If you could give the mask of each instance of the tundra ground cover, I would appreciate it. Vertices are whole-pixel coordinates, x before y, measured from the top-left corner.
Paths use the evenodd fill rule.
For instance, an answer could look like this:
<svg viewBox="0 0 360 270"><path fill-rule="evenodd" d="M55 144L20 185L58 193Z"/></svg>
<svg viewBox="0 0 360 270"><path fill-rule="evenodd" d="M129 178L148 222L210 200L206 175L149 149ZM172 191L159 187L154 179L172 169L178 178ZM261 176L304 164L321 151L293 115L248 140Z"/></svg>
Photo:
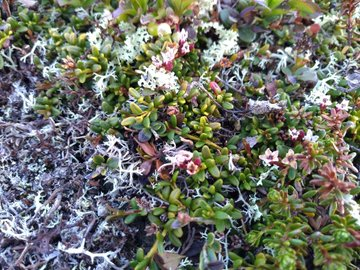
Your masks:
<svg viewBox="0 0 360 270"><path fill-rule="evenodd" d="M256 0L138 1L2 0L0 50L0 265L6 269L357 269L359 262L360 231L359 180L359 96L359 1Z"/></svg>

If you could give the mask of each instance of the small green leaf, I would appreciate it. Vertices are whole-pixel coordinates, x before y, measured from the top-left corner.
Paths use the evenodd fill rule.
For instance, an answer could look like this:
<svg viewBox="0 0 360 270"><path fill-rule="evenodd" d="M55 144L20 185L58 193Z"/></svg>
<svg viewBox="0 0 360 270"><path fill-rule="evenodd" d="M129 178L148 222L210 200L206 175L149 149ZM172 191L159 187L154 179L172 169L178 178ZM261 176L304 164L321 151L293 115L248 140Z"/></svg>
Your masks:
<svg viewBox="0 0 360 270"><path fill-rule="evenodd" d="M114 107L109 104L108 102L104 101L103 101L101 105L102 110L107 113L109 114L113 112L114 111Z"/></svg>
<svg viewBox="0 0 360 270"><path fill-rule="evenodd" d="M224 232L225 230L225 226L226 224L224 220L221 220L219 219L215 221L216 230L219 232Z"/></svg>
<svg viewBox="0 0 360 270"><path fill-rule="evenodd" d="M142 110L136 103L132 102L130 104L130 109L132 113L136 115L139 115L144 112Z"/></svg>
<svg viewBox="0 0 360 270"><path fill-rule="evenodd" d="M208 159L213 158L213 156L210 151L210 148L206 145L205 144L202 148L202 155L203 159Z"/></svg>
<svg viewBox="0 0 360 270"><path fill-rule="evenodd" d="M129 126L133 125L136 121L136 118L134 117L128 117L124 119L123 119L121 123L122 126Z"/></svg>
<svg viewBox="0 0 360 270"><path fill-rule="evenodd" d="M127 216L124 220L125 225L126 224L129 224L133 222L134 222L134 221L138 215L139 214L134 214L136 213L132 214L131 214Z"/></svg>
<svg viewBox="0 0 360 270"><path fill-rule="evenodd" d="M3 69L4 65L4 60L1 54L0 57L0 69Z"/></svg>
<svg viewBox="0 0 360 270"><path fill-rule="evenodd" d="M78 77L79 78L79 82L82 83L84 83L86 80L86 74L85 73L81 73Z"/></svg>
<svg viewBox="0 0 360 270"><path fill-rule="evenodd" d="M351 195L356 195L360 193L360 187L355 187L357 188L352 189L350 192Z"/></svg>
<svg viewBox="0 0 360 270"><path fill-rule="evenodd" d="M232 110L234 107L235 106L231 103L226 101L222 103L223 108L227 110Z"/></svg>
<svg viewBox="0 0 360 270"><path fill-rule="evenodd" d="M100 155L95 155L92 159L94 163L94 164L99 165L103 164L105 161L104 157Z"/></svg>
<svg viewBox="0 0 360 270"><path fill-rule="evenodd" d="M215 219L226 220L230 219L230 216L226 213L222 211L215 211L214 219L215 217Z"/></svg>
<svg viewBox="0 0 360 270"><path fill-rule="evenodd" d="M172 204L176 204L178 203L178 199L181 193L181 190L178 188L174 189L170 194L169 198L169 202Z"/></svg>
<svg viewBox="0 0 360 270"><path fill-rule="evenodd" d="M181 247L182 243L180 239L178 237L177 238L173 232L169 232L169 239L172 244L177 247Z"/></svg>
<svg viewBox="0 0 360 270"><path fill-rule="evenodd" d="M113 169L113 170L118 168L119 160L116 158L109 158L106 163L107 167L111 169Z"/></svg>
<svg viewBox="0 0 360 270"><path fill-rule="evenodd" d="M140 94L136 89L132 88L128 88L130 89L128 90L130 95L135 98L138 99L142 96Z"/></svg>
<svg viewBox="0 0 360 270"><path fill-rule="evenodd" d="M311 190L307 192L302 195L302 199L303 198L305 199L314 197L317 193L317 190Z"/></svg>
<svg viewBox="0 0 360 270"><path fill-rule="evenodd" d="M244 27L239 30L239 36L240 40L241 40L246 43L250 43L254 41L256 37L256 33L255 33L248 27Z"/></svg>
<svg viewBox="0 0 360 270"><path fill-rule="evenodd" d="M296 176L297 170L291 167L289 169L288 176L290 180L294 180Z"/></svg>
<svg viewBox="0 0 360 270"><path fill-rule="evenodd" d="M266 258L264 253L258 253L256 256L255 263L253 264L257 267L261 266L265 266L266 262Z"/></svg>
<svg viewBox="0 0 360 270"><path fill-rule="evenodd" d="M150 119L148 116L144 118L142 122L142 125L146 128L150 128Z"/></svg>
<svg viewBox="0 0 360 270"><path fill-rule="evenodd" d="M208 168L209 173L214 177L217 178L221 177L220 176L220 171L217 166L213 166L215 167Z"/></svg>
<svg viewBox="0 0 360 270"><path fill-rule="evenodd" d="M220 20L225 27L227 27L227 28L231 26L232 22L230 19L230 13L229 9L225 8L227 9L222 9L219 14L219 16Z"/></svg>
<svg viewBox="0 0 360 270"><path fill-rule="evenodd" d="M319 6L311 1L312 0L291 0L288 2L291 8L295 10L300 12L303 15L308 15L312 14L316 12L320 12L321 10Z"/></svg>
<svg viewBox="0 0 360 270"><path fill-rule="evenodd" d="M284 0L268 0L267 2L268 6L270 9L274 9L276 8L284 2Z"/></svg>

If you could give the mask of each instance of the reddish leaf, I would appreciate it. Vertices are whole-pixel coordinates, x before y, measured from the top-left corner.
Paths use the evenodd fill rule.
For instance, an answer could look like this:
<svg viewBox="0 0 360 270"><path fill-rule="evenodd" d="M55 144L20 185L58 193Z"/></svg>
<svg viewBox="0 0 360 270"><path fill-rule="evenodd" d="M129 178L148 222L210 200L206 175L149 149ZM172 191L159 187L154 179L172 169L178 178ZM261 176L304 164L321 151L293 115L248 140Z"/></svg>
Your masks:
<svg viewBox="0 0 360 270"><path fill-rule="evenodd" d="M312 24L309 28L309 33L311 36L315 36L321 29L320 25L318 24Z"/></svg>
<svg viewBox="0 0 360 270"><path fill-rule="evenodd" d="M156 156L157 155L157 151L154 145L148 142L141 142L135 138L136 141L143 151L148 155L152 157Z"/></svg>
<svg viewBox="0 0 360 270"><path fill-rule="evenodd" d="M143 175L149 175L151 171L153 162L152 158L151 160L147 160L143 162L140 166L140 168L143 172L142 171Z"/></svg>
<svg viewBox="0 0 360 270"><path fill-rule="evenodd" d="M164 180L169 180L170 178L169 172L168 171L166 167L164 169L163 167L159 173L160 177ZM159 169L163 164L160 160L156 160L155 162L156 166L156 169L159 170Z"/></svg>
<svg viewBox="0 0 360 270"><path fill-rule="evenodd" d="M274 97L276 94L277 92L277 88L275 80L274 82L267 83L265 86L265 87L270 98Z"/></svg>
<svg viewBox="0 0 360 270"><path fill-rule="evenodd" d="M255 10L256 10L255 6L250 6L245 8L241 11L240 16L247 24L249 24L254 20L256 12Z"/></svg>

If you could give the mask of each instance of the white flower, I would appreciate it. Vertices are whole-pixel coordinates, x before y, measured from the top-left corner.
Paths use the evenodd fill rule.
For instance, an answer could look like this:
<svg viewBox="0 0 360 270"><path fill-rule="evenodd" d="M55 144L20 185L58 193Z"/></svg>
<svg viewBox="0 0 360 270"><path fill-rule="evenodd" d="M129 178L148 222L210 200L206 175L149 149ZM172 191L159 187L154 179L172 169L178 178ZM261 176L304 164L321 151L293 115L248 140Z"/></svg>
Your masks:
<svg viewBox="0 0 360 270"><path fill-rule="evenodd" d="M292 140L297 140L299 135L300 135L300 131L296 130L298 129L293 128L291 129L289 129L289 134Z"/></svg>
<svg viewBox="0 0 360 270"><path fill-rule="evenodd" d="M268 148L267 150L266 148L265 154L259 156L259 158L265 162L266 166L270 166L270 162L274 162L279 161L278 156L278 151L276 150L277 151L272 151Z"/></svg>
<svg viewBox="0 0 360 270"><path fill-rule="evenodd" d="M152 64L156 66L158 68L160 68L162 65L163 64L161 60L158 56L152 56L151 59L152 60Z"/></svg>
<svg viewBox="0 0 360 270"><path fill-rule="evenodd" d="M171 28L169 24L167 23L162 23L158 25L158 34L160 37L171 34Z"/></svg>
<svg viewBox="0 0 360 270"><path fill-rule="evenodd" d="M161 52L161 55L164 63L170 63L174 60L178 49L176 48L178 47L168 47L170 46L166 47L166 51L165 52Z"/></svg>
<svg viewBox="0 0 360 270"><path fill-rule="evenodd" d="M289 149L284 159L282 159L282 163L288 165L293 168L296 169L297 169L297 156L292 149Z"/></svg>
<svg viewBox="0 0 360 270"><path fill-rule="evenodd" d="M313 131L310 129L308 129L306 135L307 136L304 136L303 140L311 142L316 142L318 140L319 136L315 135L313 135Z"/></svg>
<svg viewBox="0 0 360 270"><path fill-rule="evenodd" d="M181 53L183 54L186 54L190 52L190 47L188 42L186 42L182 45L181 49Z"/></svg>
<svg viewBox="0 0 360 270"><path fill-rule="evenodd" d="M179 42L186 42L186 41L188 37L188 33L184 28L180 31L182 32L179 32Z"/></svg>
<svg viewBox="0 0 360 270"><path fill-rule="evenodd" d="M330 95L326 95L320 92L318 93L316 94L318 95L314 95L314 97L312 101L312 103L319 105L323 105L328 106L332 105L331 99Z"/></svg>
<svg viewBox="0 0 360 270"><path fill-rule="evenodd" d="M349 100L345 99L343 99L341 103L336 105L336 108L340 110L348 111L348 110L352 108L350 107L349 106Z"/></svg>

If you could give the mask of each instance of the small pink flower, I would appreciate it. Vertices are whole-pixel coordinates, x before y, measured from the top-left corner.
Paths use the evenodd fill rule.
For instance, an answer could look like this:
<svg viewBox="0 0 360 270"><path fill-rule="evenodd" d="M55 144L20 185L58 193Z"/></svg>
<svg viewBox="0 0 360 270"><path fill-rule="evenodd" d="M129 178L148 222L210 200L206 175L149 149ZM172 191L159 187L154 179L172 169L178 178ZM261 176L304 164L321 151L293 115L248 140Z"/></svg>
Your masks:
<svg viewBox="0 0 360 270"><path fill-rule="evenodd" d="M188 32L184 29L182 29L180 33L179 31L179 44L184 44L186 41L188 37Z"/></svg>
<svg viewBox="0 0 360 270"><path fill-rule="evenodd" d="M282 161L282 163L288 165L293 168L296 169L297 169L297 156L292 149L289 149L288 152L285 157Z"/></svg>
<svg viewBox="0 0 360 270"><path fill-rule="evenodd" d="M197 173L199 170L199 166L197 165L196 164L194 161L191 161L187 163L187 172L189 175L193 175Z"/></svg>
<svg viewBox="0 0 360 270"><path fill-rule="evenodd" d="M265 152L265 154L259 156L259 158L265 162L267 164L265 165L270 165L271 162L274 162L279 161L278 156L278 151L273 151L273 152L268 148Z"/></svg>
<svg viewBox="0 0 360 270"><path fill-rule="evenodd" d="M211 81L209 85L210 85L210 87L216 95L220 94L221 90L220 86L214 81Z"/></svg>
<svg viewBox="0 0 360 270"><path fill-rule="evenodd" d="M168 63L173 61L175 59L177 51L177 47L167 47L165 51L166 52L161 52L162 59L164 63Z"/></svg>
<svg viewBox="0 0 360 270"><path fill-rule="evenodd" d="M190 52L190 46L188 42L184 42L186 43L182 44L180 51L182 55L184 55Z"/></svg>
<svg viewBox="0 0 360 270"><path fill-rule="evenodd" d="M198 157L193 160L196 165L199 166L201 165L201 159Z"/></svg>
<svg viewBox="0 0 360 270"><path fill-rule="evenodd" d="M297 140L300 134L300 131L299 131L294 128L290 129L289 130L289 134L292 140Z"/></svg>
<svg viewBox="0 0 360 270"><path fill-rule="evenodd" d="M160 68L163 64L159 57L157 56L153 56L151 57L152 63L152 64L158 68Z"/></svg>
<svg viewBox="0 0 360 270"><path fill-rule="evenodd" d="M188 163L192 160L193 156L193 153L185 150L180 150L178 151L169 151L170 156L166 156L166 159L170 161L169 162L162 165L158 168L158 172L159 172L166 167L167 167L171 166L172 168L171 173L173 173L176 167L180 168L181 169L187 169L187 167Z"/></svg>
<svg viewBox="0 0 360 270"><path fill-rule="evenodd" d="M193 155L194 154L190 152L185 150L181 150L176 154L175 159L176 157L175 162L178 167L184 166L185 164L185 169L187 163L192 160Z"/></svg>

